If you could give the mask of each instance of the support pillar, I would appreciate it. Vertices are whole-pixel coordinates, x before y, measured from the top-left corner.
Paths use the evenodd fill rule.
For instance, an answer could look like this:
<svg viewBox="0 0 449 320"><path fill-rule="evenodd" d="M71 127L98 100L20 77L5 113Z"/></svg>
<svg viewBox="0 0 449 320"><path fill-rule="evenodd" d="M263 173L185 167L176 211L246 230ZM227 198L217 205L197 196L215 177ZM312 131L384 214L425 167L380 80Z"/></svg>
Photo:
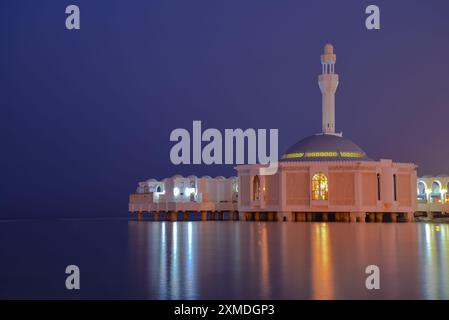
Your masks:
<svg viewBox="0 0 449 320"><path fill-rule="evenodd" d="M312 220L312 213L308 212L307 215L307 222L311 222Z"/></svg>
<svg viewBox="0 0 449 320"><path fill-rule="evenodd" d="M335 222L339 222L340 221L340 217L339 213L335 212L337 213L334 213L334 220Z"/></svg>
<svg viewBox="0 0 449 320"><path fill-rule="evenodd" d="M406 216L407 222L412 222L416 221L414 219L414 212L410 212L406 213Z"/></svg>
<svg viewBox="0 0 449 320"><path fill-rule="evenodd" d="M277 214L278 218L278 221L285 221L287 222L292 220L292 213L290 212L278 212Z"/></svg>
<svg viewBox="0 0 449 320"><path fill-rule="evenodd" d="M382 222L383 220L383 213L376 213L376 222Z"/></svg>
<svg viewBox="0 0 449 320"><path fill-rule="evenodd" d="M338 222L342 222L346 221L344 219L344 213L338 212L340 213L336 213L338 217Z"/></svg>
<svg viewBox="0 0 449 320"><path fill-rule="evenodd" d="M365 222L365 216L366 216L364 212L356 212L352 213L353 216L355 221L358 222Z"/></svg>
<svg viewBox="0 0 449 320"><path fill-rule="evenodd" d="M397 213L391 213L390 215L391 221L392 223L396 223L397 221Z"/></svg>
<svg viewBox="0 0 449 320"><path fill-rule="evenodd" d="M168 212L169 220L173 222L176 221L177 221L177 212L173 211L170 211Z"/></svg>
<svg viewBox="0 0 449 320"><path fill-rule="evenodd" d="M351 214L347 213L342 214L344 215L344 222L350 222L350 215Z"/></svg>

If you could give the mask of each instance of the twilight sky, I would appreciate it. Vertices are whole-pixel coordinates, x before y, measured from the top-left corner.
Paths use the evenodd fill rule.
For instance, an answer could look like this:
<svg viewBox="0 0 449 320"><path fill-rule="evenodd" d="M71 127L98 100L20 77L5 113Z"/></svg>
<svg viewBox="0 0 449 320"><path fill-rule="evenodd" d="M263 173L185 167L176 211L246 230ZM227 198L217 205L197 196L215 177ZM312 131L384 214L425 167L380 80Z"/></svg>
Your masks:
<svg viewBox="0 0 449 320"><path fill-rule="evenodd" d="M0 160L1 176L0 217L95 216L123 216L127 214L128 194L135 189L137 181L152 177L159 179L178 173L185 175L235 175L232 166L172 165L168 156L173 143L169 141L170 132L177 127L191 130L193 120L201 120L204 128L279 128L279 153L302 138L321 130L321 96L316 79L321 70L319 57L326 42L333 42L337 56L336 72L340 74L340 83L336 97L336 127L365 150L372 159L386 158L419 164L418 175L449 173L449 0L368 1L180 0L25 1L16 0L0 2L0 133L2 145ZM364 25L365 7L370 4L379 5L381 12L381 31L367 31ZM76 3L81 9L81 31L65 30L65 6Z"/></svg>

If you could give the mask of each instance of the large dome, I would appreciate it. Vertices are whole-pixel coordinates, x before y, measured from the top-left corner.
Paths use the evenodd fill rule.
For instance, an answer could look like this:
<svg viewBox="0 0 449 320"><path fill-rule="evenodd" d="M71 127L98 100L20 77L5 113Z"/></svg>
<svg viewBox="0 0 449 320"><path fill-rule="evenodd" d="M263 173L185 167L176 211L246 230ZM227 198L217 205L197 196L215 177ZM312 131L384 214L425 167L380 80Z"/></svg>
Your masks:
<svg viewBox="0 0 449 320"><path fill-rule="evenodd" d="M357 160L366 161L372 161L360 147L350 140L334 134L318 134L316 135L310 136L301 140L288 149L286 153L283 156L281 161L353 161Z"/></svg>

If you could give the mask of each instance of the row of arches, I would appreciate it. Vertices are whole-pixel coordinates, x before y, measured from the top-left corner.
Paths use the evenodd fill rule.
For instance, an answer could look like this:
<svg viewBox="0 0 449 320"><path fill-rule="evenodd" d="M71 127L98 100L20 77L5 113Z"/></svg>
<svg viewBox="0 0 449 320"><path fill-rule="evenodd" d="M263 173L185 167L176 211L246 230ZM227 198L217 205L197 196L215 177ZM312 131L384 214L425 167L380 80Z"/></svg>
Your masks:
<svg viewBox="0 0 449 320"><path fill-rule="evenodd" d="M417 186L417 194L418 200L429 200L430 202L439 203L447 201L447 192L449 189L449 181L445 186L440 180L434 180L431 184L427 185L426 181L420 180Z"/></svg>

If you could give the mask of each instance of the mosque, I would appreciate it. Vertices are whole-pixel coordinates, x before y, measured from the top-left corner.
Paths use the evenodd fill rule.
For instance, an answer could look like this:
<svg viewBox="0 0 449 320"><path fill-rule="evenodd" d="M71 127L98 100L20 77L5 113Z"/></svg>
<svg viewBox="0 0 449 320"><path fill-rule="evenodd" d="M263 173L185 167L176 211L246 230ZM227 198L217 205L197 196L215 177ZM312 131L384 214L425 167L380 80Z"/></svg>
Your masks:
<svg viewBox="0 0 449 320"><path fill-rule="evenodd" d="M236 165L237 177L225 178L198 177L192 176L185 178L177 176L160 181L148 180L140 183L136 192L130 196L129 211L141 215L145 212L152 213L156 219L178 220L182 212L182 220L189 219L189 214L200 214L201 220L220 219L295 221L333 221L384 222L411 221L417 206L417 166L412 163L399 163L389 159L374 160L360 147L340 133L335 133L335 95L339 82L339 76L335 72L336 57L332 44L326 44L321 58L322 72L317 79L322 95L322 132L310 136L300 140L285 152L278 164L278 172L273 175L263 175L265 164Z"/></svg>

